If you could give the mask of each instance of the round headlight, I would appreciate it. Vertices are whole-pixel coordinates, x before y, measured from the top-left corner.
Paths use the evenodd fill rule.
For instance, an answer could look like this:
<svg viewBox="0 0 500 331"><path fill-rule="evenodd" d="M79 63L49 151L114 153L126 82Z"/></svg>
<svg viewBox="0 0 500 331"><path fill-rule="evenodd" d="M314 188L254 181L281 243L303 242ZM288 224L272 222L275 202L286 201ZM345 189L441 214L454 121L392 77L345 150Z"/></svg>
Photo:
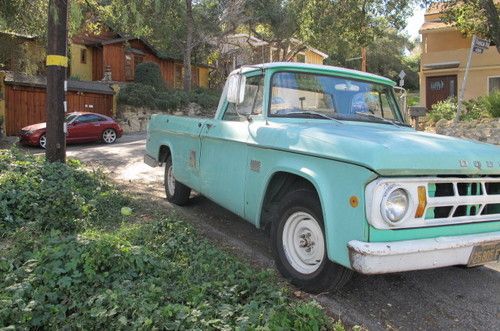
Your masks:
<svg viewBox="0 0 500 331"><path fill-rule="evenodd" d="M396 223L402 220L406 214L409 208L409 199L407 191L401 188L397 188L395 189L389 189L386 193L381 205L381 212L383 217L386 222L390 223Z"/></svg>

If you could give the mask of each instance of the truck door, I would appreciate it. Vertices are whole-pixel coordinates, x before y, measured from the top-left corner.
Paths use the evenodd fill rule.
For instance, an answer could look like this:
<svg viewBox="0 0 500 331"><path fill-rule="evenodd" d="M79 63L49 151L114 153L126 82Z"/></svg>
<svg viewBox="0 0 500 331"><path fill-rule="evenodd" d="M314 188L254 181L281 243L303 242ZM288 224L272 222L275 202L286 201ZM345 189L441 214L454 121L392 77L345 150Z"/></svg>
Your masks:
<svg viewBox="0 0 500 331"><path fill-rule="evenodd" d="M245 182L246 174L250 169L247 160L247 143L249 135L249 123L246 116L260 111L262 107L262 90L263 76L259 75L247 78L245 90L245 98L242 104L236 105L225 102L218 118L205 122L201 132L201 148L200 165L202 193L217 203L239 215L244 217L245 195Z"/></svg>

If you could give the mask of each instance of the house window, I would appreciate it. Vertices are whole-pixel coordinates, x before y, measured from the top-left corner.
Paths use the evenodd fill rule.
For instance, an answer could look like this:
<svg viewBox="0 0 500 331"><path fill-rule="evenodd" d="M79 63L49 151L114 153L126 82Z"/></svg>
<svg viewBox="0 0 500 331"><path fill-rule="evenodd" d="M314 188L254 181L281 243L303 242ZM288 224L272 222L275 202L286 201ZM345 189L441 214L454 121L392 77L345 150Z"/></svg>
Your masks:
<svg viewBox="0 0 500 331"><path fill-rule="evenodd" d="M296 62L303 63L305 63L305 54L300 53L298 54L297 54L296 58Z"/></svg>
<svg viewBox="0 0 500 331"><path fill-rule="evenodd" d="M86 64L87 62L87 50L85 49L80 49L80 61L82 64Z"/></svg>
<svg viewBox="0 0 500 331"><path fill-rule="evenodd" d="M488 90L489 94L491 94L496 91L499 91L500 93L500 76L498 77L489 77L488 80Z"/></svg>

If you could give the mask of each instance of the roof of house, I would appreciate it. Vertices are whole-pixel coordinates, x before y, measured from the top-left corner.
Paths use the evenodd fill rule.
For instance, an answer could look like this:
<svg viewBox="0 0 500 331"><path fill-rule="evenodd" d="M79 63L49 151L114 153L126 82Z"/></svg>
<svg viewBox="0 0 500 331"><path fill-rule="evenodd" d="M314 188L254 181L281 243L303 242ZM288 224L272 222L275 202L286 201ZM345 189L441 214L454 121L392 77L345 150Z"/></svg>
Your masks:
<svg viewBox="0 0 500 331"><path fill-rule="evenodd" d="M114 91L111 87L109 83L96 81L86 81L68 80L68 91L78 91L91 93L108 94L114 94ZM5 83L11 85L18 85L23 86L45 88L47 84L47 79L43 76L31 76L24 74L16 72L9 71L5 71Z"/></svg>
<svg viewBox="0 0 500 331"><path fill-rule="evenodd" d="M238 46L242 43L247 43L254 47L265 46L270 44L263 40L245 33L241 33L239 34L234 34L226 37L227 44L231 43L231 40L236 40L235 45L233 46ZM328 58L328 54L321 51L308 45L304 45L308 50L319 55L324 59ZM302 44L302 41L295 38L290 38L290 41L297 44Z"/></svg>

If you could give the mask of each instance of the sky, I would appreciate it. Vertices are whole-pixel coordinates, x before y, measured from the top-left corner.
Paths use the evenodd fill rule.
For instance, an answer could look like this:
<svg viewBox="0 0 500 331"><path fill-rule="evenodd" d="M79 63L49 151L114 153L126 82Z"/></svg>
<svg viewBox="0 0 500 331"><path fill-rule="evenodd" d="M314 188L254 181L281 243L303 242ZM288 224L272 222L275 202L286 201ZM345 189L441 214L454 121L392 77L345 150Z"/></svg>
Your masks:
<svg viewBox="0 0 500 331"><path fill-rule="evenodd" d="M418 32L420 28L424 21L424 17L425 9L418 6L416 6L414 12L413 16L410 17L407 22L407 26L405 30L409 35L410 35L411 39L420 38L419 32Z"/></svg>

